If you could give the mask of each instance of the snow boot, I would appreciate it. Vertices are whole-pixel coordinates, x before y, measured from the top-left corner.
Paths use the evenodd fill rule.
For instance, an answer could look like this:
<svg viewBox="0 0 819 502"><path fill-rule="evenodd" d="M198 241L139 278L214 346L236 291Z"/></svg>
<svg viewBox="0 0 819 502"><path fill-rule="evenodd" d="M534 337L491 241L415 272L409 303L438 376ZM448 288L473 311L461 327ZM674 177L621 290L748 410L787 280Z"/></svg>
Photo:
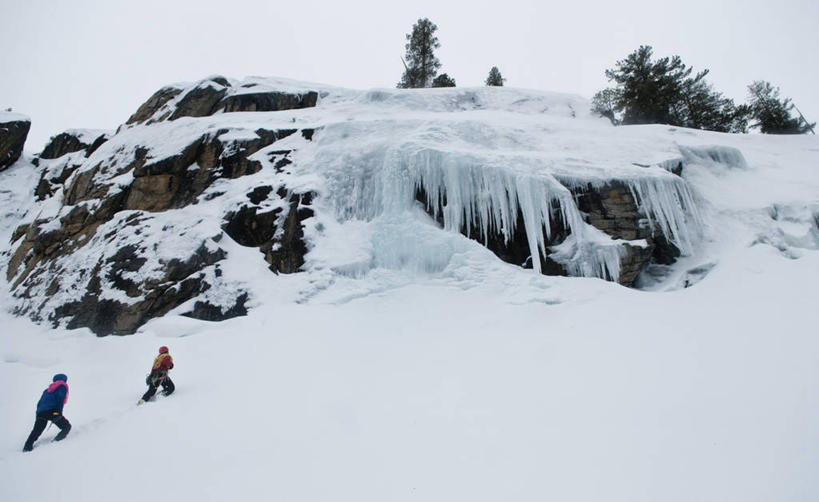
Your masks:
<svg viewBox="0 0 819 502"><path fill-rule="evenodd" d="M55 436L54 441L60 441L64 439L67 436L71 429L71 425L69 424L68 424Z"/></svg>
<svg viewBox="0 0 819 502"><path fill-rule="evenodd" d="M25 452L29 452L33 450L33 445L26 443L24 446L22 451Z"/></svg>

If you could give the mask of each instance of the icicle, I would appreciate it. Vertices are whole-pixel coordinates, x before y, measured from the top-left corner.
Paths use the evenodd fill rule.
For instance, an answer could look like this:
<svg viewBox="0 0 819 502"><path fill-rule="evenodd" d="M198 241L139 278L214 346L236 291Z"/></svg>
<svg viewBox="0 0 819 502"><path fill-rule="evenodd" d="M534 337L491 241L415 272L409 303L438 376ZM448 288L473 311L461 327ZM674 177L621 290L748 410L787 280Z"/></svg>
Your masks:
<svg viewBox="0 0 819 502"><path fill-rule="evenodd" d="M515 235L518 214L521 214L535 270L540 271L540 256L546 255L546 244L551 235L551 204L556 200L563 209L562 214L574 225L583 221L572 200L569 191L550 175L529 175L515 174L504 168L482 165L472 162L465 156L455 156L432 150L422 150L406 157L406 164L414 179L413 186L415 190L422 189L426 194L426 202L436 218L441 216L446 230L459 232L463 230L467 236L486 243L493 232L499 233L508 244ZM447 204L438 205L445 199ZM473 235L475 229L480 235Z"/></svg>
<svg viewBox="0 0 819 502"><path fill-rule="evenodd" d="M701 218L697 210L687 186L683 180L675 176L671 177L639 179L628 184L634 199L639 205L640 210L646 217L653 230L655 222L660 229L664 237L684 254L689 254L693 252L693 242L695 238L695 232L701 227Z"/></svg>
<svg viewBox="0 0 819 502"><path fill-rule="evenodd" d="M340 219L371 219L385 215L391 218L410 211L414 206L417 192L424 193L425 204L447 231L463 233L487 246L491 237L498 236L508 243L514 238L518 225L522 223L535 271L541 272L541 258L547 255L564 266L569 274L617 281L620 273L620 261L626 252L625 241L614 239L586 223L569 189L529 158L505 157L501 159L474 156L462 151L447 151L406 143L397 148L370 152L352 162L346 161L346 169L333 178ZM684 180L663 171L626 182L642 214L673 244L685 254L691 253L699 218ZM553 225L558 214L570 236L561 245L547 248L552 237ZM388 261L397 265L407 261L403 259Z"/></svg>

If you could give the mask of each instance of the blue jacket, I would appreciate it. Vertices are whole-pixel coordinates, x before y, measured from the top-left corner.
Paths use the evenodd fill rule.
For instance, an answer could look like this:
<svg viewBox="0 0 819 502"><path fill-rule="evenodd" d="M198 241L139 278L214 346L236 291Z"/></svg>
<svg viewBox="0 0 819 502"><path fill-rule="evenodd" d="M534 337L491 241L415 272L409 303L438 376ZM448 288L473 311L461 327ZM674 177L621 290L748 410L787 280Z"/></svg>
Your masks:
<svg viewBox="0 0 819 502"><path fill-rule="evenodd" d="M63 374L58 374L53 377L53 382L47 389L43 391L42 395L37 405L36 413L39 414L44 412L55 411L62 413L63 407L68 397L68 393L67 376Z"/></svg>

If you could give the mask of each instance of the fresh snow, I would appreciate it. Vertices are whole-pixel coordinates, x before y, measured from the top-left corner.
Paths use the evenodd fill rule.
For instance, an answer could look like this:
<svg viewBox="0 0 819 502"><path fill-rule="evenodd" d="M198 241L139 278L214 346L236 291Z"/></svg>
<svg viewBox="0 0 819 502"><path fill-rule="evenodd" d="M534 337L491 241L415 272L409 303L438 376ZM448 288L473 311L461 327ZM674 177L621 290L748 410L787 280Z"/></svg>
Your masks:
<svg viewBox="0 0 819 502"><path fill-rule="evenodd" d="M0 110L0 123L17 122L31 122L31 118L26 115L14 112Z"/></svg>
<svg viewBox="0 0 819 502"><path fill-rule="evenodd" d="M64 132L76 138L82 143L90 145L101 136L113 136L114 131L102 129L75 128L73 129L69 129Z"/></svg>
<svg viewBox="0 0 819 502"><path fill-rule="evenodd" d="M256 85L321 92L317 108L270 113L237 113L125 128L86 160L80 171L132 155L135 145L150 145L153 161L171 155L205 133L228 129L239 139L258 129L321 127L311 144L291 135L268 149L295 148L293 171L273 176L267 171L210 187L226 194L174 212L146 214L142 237L121 228L125 213L106 226L122 230L107 242L103 228L87 248L97 253L133 242L156 249L154 271L167 259L187 253L220 232L218 217L255 185L285 182L292 189L316 190L316 216L305 223L311 250L303 274L271 275L258 251L221 239L228 256L213 296L249 291L250 315L215 324L181 317L185 306L142 327L136 336L97 338L88 331L37 326L9 312L18 304L0 280L0 379L8 384L0 397L0 500L143 500L158 496L183 501L264 499L303 500L809 501L819 499L819 408L815 398L819 372L819 312L814 306L819 267L819 145L817 138L722 134L659 126L614 127L587 114L588 104L579 97L513 89L347 90L274 79L252 78ZM566 188L613 179L628 181L647 213L687 253L673 266L653 266L641 280L642 292L592 278L547 277L502 262L478 243L449 230L468 220L482 228L509 229L511 210L521 207L534 244L541 246L536 223L545 221L543 201L557 201L576 233L555 250L587 277L614 275L621 244L583 223ZM0 176L0 231L4 275L10 234L20 222L59 214L60 204L32 205L39 174L26 156ZM64 413L75 427L64 443L52 444L53 426L29 454L19 452L33 423L36 400L56 372L67 373L71 394ZM137 408L146 375L159 345L170 346L177 393ZM443 231L411 201L417 186L434 198L445 183L449 200ZM77 280L83 254L64 265L66 285ZM667 172L676 158L685 161L682 180ZM163 227L186 239L162 239Z"/></svg>

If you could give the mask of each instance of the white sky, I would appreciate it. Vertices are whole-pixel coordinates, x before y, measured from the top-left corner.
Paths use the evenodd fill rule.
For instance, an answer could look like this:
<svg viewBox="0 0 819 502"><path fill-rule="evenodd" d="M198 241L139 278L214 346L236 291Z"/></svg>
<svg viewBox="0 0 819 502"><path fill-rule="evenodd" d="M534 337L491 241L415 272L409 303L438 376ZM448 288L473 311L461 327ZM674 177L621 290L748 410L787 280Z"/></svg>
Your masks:
<svg viewBox="0 0 819 502"><path fill-rule="evenodd" d="M33 118L27 151L38 152L49 137L67 128L115 128L158 88L172 82L197 80L214 73L236 78L252 75L277 76L354 88L393 87L401 77L405 37L418 17L429 17L439 28L441 71L455 78L459 86L481 86L491 66L498 65L509 86L576 93L588 97L607 85L603 71L644 43L654 47L656 56L679 54L687 65L711 69L710 83L736 101L745 101L745 88L752 80L768 79L794 101L811 121L819 121L819 29L819 3L815 0L695 0L664 2L659 0L583 1L522 0L453 2L420 0L403 2L361 0L296 2L234 0L217 3L201 0L84 1L0 0L0 110L10 107Z"/></svg>

